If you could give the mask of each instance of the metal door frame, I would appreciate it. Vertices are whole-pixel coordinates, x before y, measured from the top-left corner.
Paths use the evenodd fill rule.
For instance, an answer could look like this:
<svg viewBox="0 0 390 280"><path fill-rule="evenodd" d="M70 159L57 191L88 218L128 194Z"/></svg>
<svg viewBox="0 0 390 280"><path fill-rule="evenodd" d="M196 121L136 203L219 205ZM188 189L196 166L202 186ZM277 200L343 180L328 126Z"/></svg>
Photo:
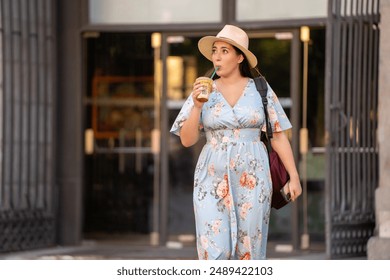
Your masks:
<svg viewBox="0 0 390 280"><path fill-rule="evenodd" d="M1 75L0 98L0 115L1 119L0 132L0 152L1 156L0 169L0 252L5 252L47 247L55 244L57 234L56 227L57 220L55 172L56 168L55 151L56 93L56 52L57 48L56 37L56 1L44 1L36 2L1 0L0 27L0 71Z"/></svg>

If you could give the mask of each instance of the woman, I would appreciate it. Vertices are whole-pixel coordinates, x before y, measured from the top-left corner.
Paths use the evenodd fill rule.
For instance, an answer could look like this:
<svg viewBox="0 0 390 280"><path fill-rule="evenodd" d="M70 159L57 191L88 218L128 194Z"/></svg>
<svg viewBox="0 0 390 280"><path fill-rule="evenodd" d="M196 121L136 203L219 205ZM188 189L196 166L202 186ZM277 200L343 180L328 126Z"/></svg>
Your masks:
<svg viewBox="0 0 390 280"><path fill-rule="evenodd" d="M256 88L251 71L257 66L257 59L253 53L248 50L249 39L246 33L236 26L227 25L215 36L207 36L200 39L198 46L201 53L208 59L212 61L218 77L213 81L213 89L208 102L202 103L196 99L202 89L202 84L194 83L192 92L183 106L170 131L179 136L183 145L187 147L194 145L198 140L202 132L206 133L207 142L203 148L198 160L194 177L194 206L196 225L198 255L200 259L265 259L266 251L272 189L267 151L265 146L260 140L260 129L265 130L264 111L260 95ZM272 147L280 156L290 176L289 190L292 201L296 200L302 191L290 144L283 131L292 127L273 90L268 86L268 111L273 130Z"/></svg>

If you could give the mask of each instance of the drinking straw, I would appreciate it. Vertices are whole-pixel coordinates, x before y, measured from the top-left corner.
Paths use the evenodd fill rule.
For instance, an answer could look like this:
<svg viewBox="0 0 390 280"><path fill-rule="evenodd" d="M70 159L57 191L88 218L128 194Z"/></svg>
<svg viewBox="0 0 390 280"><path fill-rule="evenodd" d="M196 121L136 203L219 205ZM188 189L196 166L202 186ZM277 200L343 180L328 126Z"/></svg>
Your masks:
<svg viewBox="0 0 390 280"><path fill-rule="evenodd" d="M212 79L216 73L216 71L217 71L219 67L216 67L214 70L214 71L211 76L210 78Z"/></svg>

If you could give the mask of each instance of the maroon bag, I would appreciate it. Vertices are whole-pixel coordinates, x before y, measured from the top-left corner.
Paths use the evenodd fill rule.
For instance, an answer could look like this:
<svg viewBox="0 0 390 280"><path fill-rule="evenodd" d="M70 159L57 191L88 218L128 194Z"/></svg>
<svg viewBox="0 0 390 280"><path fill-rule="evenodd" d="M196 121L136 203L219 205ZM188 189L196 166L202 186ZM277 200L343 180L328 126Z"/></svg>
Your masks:
<svg viewBox="0 0 390 280"><path fill-rule="evenodd" d="M269 121L267 106L268 103L267 98L267 91L268 87L266 82L264 78L260 76L254 79L256 87L259 92L261 96L265 114L266 128L266 133L261 132L261 139L265 144L267 148L269 159L273 190L271 206L272 208L279 209L283 207L288 204L291 200L289 192L286 194L283 189L289 182L289 175L277 153L273 150L270 143L270 139L272 138L272 128Z"/></svg>
<svg viewBox="0 0 390 280"><path fill-rule="evenodd" d="M289 176L281 160L278 155L274 150L269 153L270 167L271 174L273 189L271 208L272 207L278 210L290 202L291 198L289 193L285 194L282 188L289 183Z"/></svg>

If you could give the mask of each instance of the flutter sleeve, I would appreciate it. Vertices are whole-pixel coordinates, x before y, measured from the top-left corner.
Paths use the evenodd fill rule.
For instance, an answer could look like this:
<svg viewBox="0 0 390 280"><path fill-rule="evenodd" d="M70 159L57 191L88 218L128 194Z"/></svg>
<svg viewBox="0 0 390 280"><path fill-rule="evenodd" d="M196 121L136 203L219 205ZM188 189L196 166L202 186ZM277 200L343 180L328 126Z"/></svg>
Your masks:
<svg viewBox="0 0 390 280"><path fill-rule="evenodd" d="M279 132L290 129L292 126L276 95L269 84L267 84L268 86L267 96L268 104L268 109L269 121L270 121L273 132ZM265 131L266 131L265 123L261 130Z"/></svg>
<svg viewBox="0 0 390 280"><path fill-rule="evenodd" d="M192 94L190 94L183 105L172 126L170 130L170 132L178 136L180 136L180 132L184 122L185 121L187 120L194 105ZM201 123L199 123L199 130L203 132L203 129Z"/></svg>

